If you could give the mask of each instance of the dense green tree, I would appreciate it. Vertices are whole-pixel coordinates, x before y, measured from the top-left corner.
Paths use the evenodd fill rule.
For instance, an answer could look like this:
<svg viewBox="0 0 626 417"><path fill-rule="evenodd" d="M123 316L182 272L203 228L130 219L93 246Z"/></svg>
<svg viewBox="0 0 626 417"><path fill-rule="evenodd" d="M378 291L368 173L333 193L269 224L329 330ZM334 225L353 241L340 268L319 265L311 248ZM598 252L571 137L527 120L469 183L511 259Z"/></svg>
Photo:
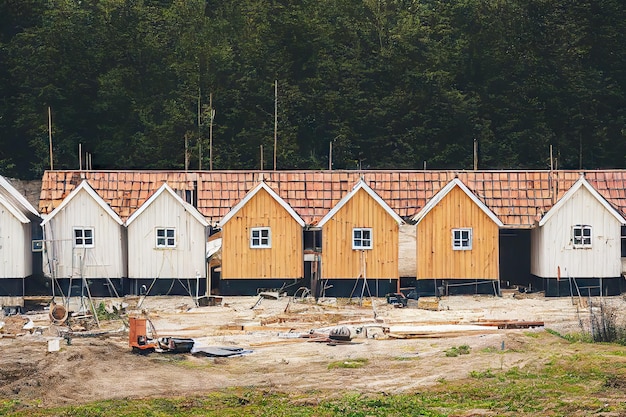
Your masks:
<svg viewBox="0 0 626 417"><path fill-rule="evenodd" d="M497 0L335 0L305 0L296 4L282 0L215 1L211 0L20 0L0 2L0 170L5 174L34 178L50 166L48 147L48 107L52 109L55 168L78 168L79 159L89 153L94 168L183 169L187 142L189 168L240 169L273 168L275 103L277 107L277 169L327 169L331 145L333 168L472 168L474 142L478 144L481 168L548 168L551 145L561 168L625 167L626 159L626 7L619 0ZM210 162L208 140L213 131L213 158Z"/></svg>

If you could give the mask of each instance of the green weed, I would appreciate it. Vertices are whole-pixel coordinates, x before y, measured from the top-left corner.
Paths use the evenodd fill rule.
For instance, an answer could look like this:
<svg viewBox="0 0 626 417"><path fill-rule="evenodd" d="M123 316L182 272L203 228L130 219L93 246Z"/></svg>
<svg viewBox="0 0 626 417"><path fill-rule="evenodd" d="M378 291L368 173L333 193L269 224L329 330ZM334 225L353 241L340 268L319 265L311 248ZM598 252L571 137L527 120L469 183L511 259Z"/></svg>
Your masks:
<svg viewBox="0 0 626 417"><path fill-rule="evenodd" d="M357 358L355 359L349 359L338 361L330 362L327 369L350 368L360 368L368 363L368 359L362 358Z"/></svg>

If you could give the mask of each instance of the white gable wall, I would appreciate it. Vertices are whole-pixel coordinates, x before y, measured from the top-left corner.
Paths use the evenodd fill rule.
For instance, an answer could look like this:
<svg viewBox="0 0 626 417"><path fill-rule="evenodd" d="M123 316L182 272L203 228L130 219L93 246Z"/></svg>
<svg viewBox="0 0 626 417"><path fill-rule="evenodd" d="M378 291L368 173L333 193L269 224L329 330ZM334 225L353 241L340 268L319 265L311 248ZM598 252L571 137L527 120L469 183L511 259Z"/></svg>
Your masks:
<svg viewBox="0 0 626 417"><path fill-rule="evenodd" d="M79 278L83 276L87 278L121 278L125 276L123 231L123 227L119 224L83 189L60 211L44 225L44 229L47 251L44 255L44 270L48 273L48 262L51 258L55 260L55 278ZM74 248L73 227L94 227L94 248ZM81 271L81 261L84 265Z"/></svg>
<svg viewBox="0 0 626 417"><path fill-rule="evenodd" d="M0 205L0 278L24 278L32 275L31 228L31 223L23 223L16 218L5 206Z"/></svg>
<svg viewBox="0 0 626 417"><path fill-rule="evenodd" d="M557 268L560 267L562 278L567 278L566 270L570 277L581 278L606 278L619 277L621 273L621 261L620 222L584 187L580 187L565 203L543 226L533 229L531 233L531 273L539 277L552 278L557 276ZM586 249L574 249L572 239L572 229L573 225L592 225L592 248Z"/></svg>
<svg viewBox="0 0 626 417"><path fill-rule="evenodd" d="M163 192L138 216L128 226L129 278L187 278L206 277L206 228L190 213L169 192ZM176 248L156 248L156 228L174 228L176 232Z"/></svg>

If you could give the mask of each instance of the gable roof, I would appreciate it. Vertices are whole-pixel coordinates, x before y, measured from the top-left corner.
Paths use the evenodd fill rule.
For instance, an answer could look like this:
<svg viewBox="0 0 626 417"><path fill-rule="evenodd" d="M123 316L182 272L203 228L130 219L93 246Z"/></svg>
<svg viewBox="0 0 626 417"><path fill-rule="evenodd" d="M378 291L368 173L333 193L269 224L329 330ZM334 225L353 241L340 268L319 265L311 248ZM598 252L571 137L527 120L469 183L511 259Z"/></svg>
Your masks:
<svg viewBox="0 0 626 417"><path fill-rule="evenodd" d="M105 210L111 217L115 221L120 225L123 225L123 222L116 212L112 210L110 206L106 203L90 185L87 180L83 180L78 187L75 188L50 214L45 217L41 224L42 227L67 206L74 197L82 190L86 192L95 200L97 204Z"/></svg>
<svg viewBox="0 0 626 417"><path fill-rule="evenodd" d="M454 178L433 197L420 211L413 219L418 225L424 217L450 192L456 187L460 188L490 219L500 227L505 226L501 221L483 202L479 200L477 196L464 185L458 178Z"/></svg>
<svg viewBox="0 0 626 417"><path fill-rule="evenodd" d="M237 203L219 222L220 226L223 226L240 210L261 190L263 189L287 211L301 227L305 227L305 221L294 211L295 210L262 180L259 184L246 194L244 198Z"/></svg>
<svg viewBox="0 0 626 417"><path fill-rule="evenodd" d="M4 206L17 220L24 224L30 223L30 221L26 216L24 213L19 210L2 195L0 195L0 205Z"/></svg>
<svg viewBox="0 0 626 417"><path fill-rule="evenodd" d="M127 227L138 217L163 193L168 193L188 212L205 227L210 226L203 215L193 206L185 201L168 186L167 183L162 183L164 184L130 216L125 223Z"/></svg>
<svg viewBox="0 0 626 417"><path fill-rule="evenodd" d="M61 204L64 198L85 179L122 219L126 219L166 181L173 190L194 193L198 209L210 223L217 223L261 180L278 193L308 225L314 225L346 195L361 178L402 218L409 219L416 215L438 191L455 178L461 181L509 228L529 229L535 227L537 223L579 178L583 172L587 180L606 200L622 214L626 214L626 170L502 170L480 171L448 170L356 170L244 171L70 171L45 171L42 180L39 209L42 214L48 214Z"/></svg>
<svg viewBox="0 0 626 417"><path fill-rule="evenodd" d="M40 217L39 213L25 197L2 176L0 176L0 194L4 196L6 200L14 206L18 210L23 214L26 215L27 212L37 217Z"/></svg>
<svg viewBox="0 0 626 417"><path fill-rule="evenodd" d="M539 226L542 226L557 212L582 188L587 189L596 200L623 225L626 224L626 220L603 196L599 194L597 190L586 180L584 174L579 179L539 221Z"/></svg>
<svg viewBox="0 0 626 417"><path fill-rule="evenodd" d="M398 224L404 223L401 217L391 209L387 203L379 196L361 179L353 188L352 191L343 197L319 222L317 226L321 227L337 213L359 190L363 190L375 200Z"/></svg>

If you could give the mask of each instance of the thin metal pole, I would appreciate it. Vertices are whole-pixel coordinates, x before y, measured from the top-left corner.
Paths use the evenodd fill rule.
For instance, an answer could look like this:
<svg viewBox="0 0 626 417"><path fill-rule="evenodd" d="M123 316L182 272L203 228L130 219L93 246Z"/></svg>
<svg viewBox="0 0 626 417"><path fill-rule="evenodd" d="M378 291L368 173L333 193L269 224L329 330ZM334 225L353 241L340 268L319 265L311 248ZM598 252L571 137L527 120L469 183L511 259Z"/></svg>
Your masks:
<svg viewBox="0 0 626 417"><path fill-rule="evenodd" d="M275 102L274 123L274 153L273 158L274 166L274 170L276 170L277 164L277 128L278 118L277 114L278 102L278 93L277 80L275 80Z"/></svg>
<svg viewBox="0 0 626 417"><path fill-rule="evenodd" d="M213 168L213 122L215 114L215 110L213 109L212 102L212 94L211 92L209 98L210 120L210 131L209 129L210 141L209 145L210 147L210 165L209 167L211 171Z"/></svg>
<svg viewBox="0 0 626 417"><path fill-rule="evenodd" d="M198 135L198 142L199 162L199 170L202 170L202 151L201 128L201 89L199 86L198 93L197 109L198 115L197 113Z"/></svg>
<svg viewBox="0 0 626 417"><path fill-rule="evenodd" d="M332 140L329 144L329 171L332 170L332 149L333 145L332 144Z"/></svg>
<svg viewBox="0 0 626 417"><path fill-rule="evenodd" d="M478 143L477 139L474 139L474 170L475 172L478 168Z"/></svg>
<svg viewBox="0 0 626 417"><path fill-rule="evenodd" d="M184 161L185 167L185 171L187 171L189 167L189 161L188 142L188 135L189 134L185 133L184 138L185 153L184 157L185 163Z"/></svg>
<svg viewBox="0 0 626 417"><path fill-rule="evenodd" d="M52 107L48 106L48 112L49 142L50 163L50 170L53 170L53 155L52 134L51 113L51 108Z"/></svg>

